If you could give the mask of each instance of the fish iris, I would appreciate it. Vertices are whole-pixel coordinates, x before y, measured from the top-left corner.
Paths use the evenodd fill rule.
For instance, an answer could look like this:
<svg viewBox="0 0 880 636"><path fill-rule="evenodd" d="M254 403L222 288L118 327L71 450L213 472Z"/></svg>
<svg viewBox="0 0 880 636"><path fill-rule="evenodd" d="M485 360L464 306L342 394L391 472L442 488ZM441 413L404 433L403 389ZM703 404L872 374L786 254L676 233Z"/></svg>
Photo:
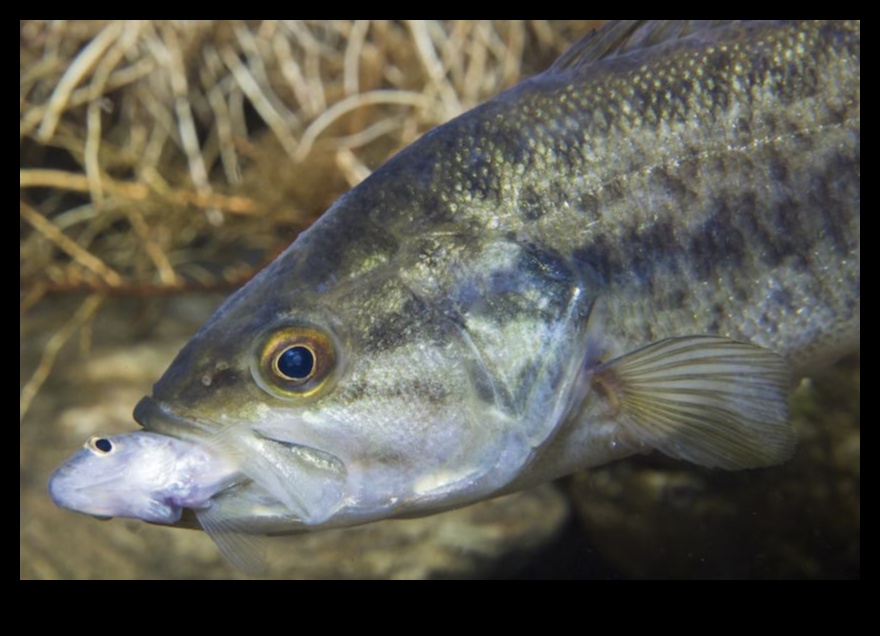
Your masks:
<svg viewBox="0 0 880 636"><path fill-rule="evenodd" d="M327 386L326 382L335 366L336 356L334 344L325 333L312 328L295 326L281 329L269 335L261 347L259 358L255 359L254 377L264 390L283 398L292 397L301 398L310 396Z"/></svg>

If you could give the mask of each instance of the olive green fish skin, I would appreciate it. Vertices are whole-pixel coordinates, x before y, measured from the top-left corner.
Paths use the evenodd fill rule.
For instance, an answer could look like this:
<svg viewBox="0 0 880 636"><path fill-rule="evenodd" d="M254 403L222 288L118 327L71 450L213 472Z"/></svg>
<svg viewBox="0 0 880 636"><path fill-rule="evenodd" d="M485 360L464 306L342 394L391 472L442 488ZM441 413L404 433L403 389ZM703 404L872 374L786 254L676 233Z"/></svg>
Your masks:
<svg viewBox="0 0 880 636"><path fill-rule="evenodd" d="M227 302L183 351L136 415L147 429L180 437L204 437L227 425L250 423L261 435L328 452L348 468L346 496L325 512L338 524L454 506L570 469L603 463L621 454L600 428L572 437L585 446L574 454L558 452L561 469L534 462L528 479L517 478L525 457L541 444L566 415L583 352L575 343L593 340L591 357L606 360L674 335L712 334L759 345L783 355L799 373L860 345L860 21L776 21L727 24L583 64L571 58L426 135L345 196L270 267ZM269 395L254 382L255 350L266 334L290 325L312 326L332 335L340 360L326 391L298 402ZM256 496L245 485L218 498L218 503Z"/></svg>
<svg viewBox="0 0 880 636"><path fill-rule="evenodd" d="M371 215L388 250L407 238L450 228L477 241L507 234L587 268L623 341L647 343L684 332L721 334L754 342L787 355L796 365L805 364L833 325L858 320L860 279L860 23L805 23L735 25L580 68L542 74L456 121L402 155L361 192L355 202Z"/></svg>

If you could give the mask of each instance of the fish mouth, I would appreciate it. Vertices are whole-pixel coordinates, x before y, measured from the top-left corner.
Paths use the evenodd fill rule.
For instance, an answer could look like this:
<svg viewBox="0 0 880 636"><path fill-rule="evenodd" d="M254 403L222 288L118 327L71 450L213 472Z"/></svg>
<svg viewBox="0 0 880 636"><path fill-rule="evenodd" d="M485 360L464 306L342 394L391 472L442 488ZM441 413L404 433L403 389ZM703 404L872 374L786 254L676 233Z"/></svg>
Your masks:
<svg viewBox="0 0 880 636"><path fill-rule="evenodd" d="M306 525L317 525L325 521L336 512L342 502L347 484L348 472L345 462L336 455L311 446L284 439L276 439L271 430L264 431L257 425L246 427L244 437L234 436L217 440L217 423L188 418L175 413L169 405L149 396L140 400L134 411L134 419L148 432L191 441L214 439L217 449L222 453L227 449L231 458L245 456L247 461L236 467L235 476L211 500L216 507L230 502L235 516L240 516L243 509L254 508L253 517L260 517L264 512L271 518L296 518ZM191 524L188 518L182 525ZM236 448L227 448L230 444Z"/></svg>

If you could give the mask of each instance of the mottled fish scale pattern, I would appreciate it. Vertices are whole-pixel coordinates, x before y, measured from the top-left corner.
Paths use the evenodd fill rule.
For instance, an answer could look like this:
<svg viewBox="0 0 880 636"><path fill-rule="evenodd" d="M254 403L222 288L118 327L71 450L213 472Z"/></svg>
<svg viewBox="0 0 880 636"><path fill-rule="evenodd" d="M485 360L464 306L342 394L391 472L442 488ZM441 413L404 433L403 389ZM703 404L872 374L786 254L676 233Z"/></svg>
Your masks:
<svg viewBox="0 0 880 636"><path fill-rule="evenodd" d="M860 168L860 22L811 22L737 23L588 65L542 74L457 120L439 134L398 157L394 183L380 177L369 185L382 192L370 217L399 240L415 230L466 233L472 236L508 235L546 248L583 265L608 303L608 314L620 328L621 343L649 342L682 332L711 333L749 340L787 354L797 364L832 322L858 317ZM415 205L428 214L409 215Z"/></svg>
<svg viewBox="0 0 880 636"><path fill-rule="evenodd" d="M319 323L340 315L359 328L346 333L374 363L335 397L344 402L361 398L366 385L376 395L400 395L394 351L447 346L469 328L465 316L477 298L492 295L493 280L520 280L537 261L560 263L555 285L544 285L547 302L561 307L570 288L584 281L604 328L602 358L609 358L673 335L710 334L751 342L784 354L797 369L822 358L821 349L836 350L837 333L859 320L860 96L860 22L778 21L724 25L584 64L577 63L540 74L427 135L340 200L297 244L222 309L202 332L209 332L215 322L241 333L285 319ZM467 390L495 398L531 390L516 379L535 371L529 356L495 349L488 334L485 342L471 341L484 366L501 372L492 385L479 370L461 376L447 370L450 403ZM559 315L521 315L510 309L490 316L499 329L539 342L552 334ZM237 342L212 343L201 352L197 339L181 356L202 356L205 367L233 356ZM157 387L158 392L186 393L185 379L171 372ZM511 250L486 248L500 241L514 245ZM201 385L183 403L201 399ZM262 289L279 290L268 299Z"/></svg>

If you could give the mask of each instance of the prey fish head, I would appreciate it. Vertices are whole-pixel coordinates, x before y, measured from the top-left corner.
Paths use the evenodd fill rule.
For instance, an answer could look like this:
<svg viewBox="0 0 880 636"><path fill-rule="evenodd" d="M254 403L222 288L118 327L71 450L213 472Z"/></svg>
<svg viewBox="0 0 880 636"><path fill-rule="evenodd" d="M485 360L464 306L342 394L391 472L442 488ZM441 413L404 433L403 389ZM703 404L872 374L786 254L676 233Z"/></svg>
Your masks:
<svg viewBox="0 0 880 636"><path fill-rule="evenodd" d="M172 437L143 432L115 436L93 437L86 442L84 448L52 474L49 485L50 494L56 505L100 518L122 517L139 519L153 523L172 524L179 521L183 508L203 508L223 482L225 475L234 473L228 464L206 449Z"/></svg>

